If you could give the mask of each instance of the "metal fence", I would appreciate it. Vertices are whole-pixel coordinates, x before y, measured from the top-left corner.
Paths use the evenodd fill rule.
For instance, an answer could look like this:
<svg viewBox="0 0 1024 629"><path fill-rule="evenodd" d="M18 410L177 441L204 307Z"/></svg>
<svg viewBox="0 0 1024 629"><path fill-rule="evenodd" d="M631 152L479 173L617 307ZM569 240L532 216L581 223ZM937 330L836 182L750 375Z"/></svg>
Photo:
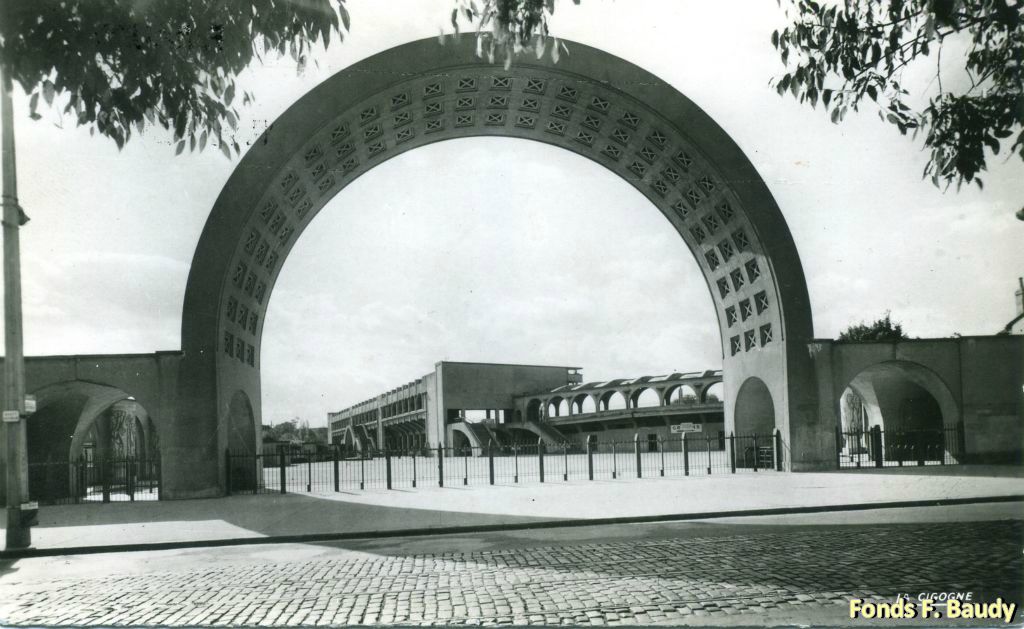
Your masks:
<svg viewBox="0 0 1024 629"><path fill-rule="evenodd" d="M227 492L237 494L306 492L311 493L446 486L510 485L528 483L630 479L782 471L784 454L781 433L764 435L697 437L680 436L668 439L589 443L584 447L568 443L551 446L542 442L526 444L425 448L418 450L378 450L353 456L336 447L299 448L282 446L275 451L256 455L226 452Z"/></svg>
<svg viewBox="0 0 1024 629"><path fill-rule="evenodd" d="M73 461L28 463L30 499L45 505L122 502L160 499L161 472L159 459L88 459L84 458Z"/></svg>
<svg viewBox="0 0 1024 629"><path fill-rule="evenodd" d="M836 428L837 467L841 469L942 465L961 464L964 451L964 428L962 423L941 428L904 430L893 429L885 430L876 425L869 430L844 431Z"/></svg>

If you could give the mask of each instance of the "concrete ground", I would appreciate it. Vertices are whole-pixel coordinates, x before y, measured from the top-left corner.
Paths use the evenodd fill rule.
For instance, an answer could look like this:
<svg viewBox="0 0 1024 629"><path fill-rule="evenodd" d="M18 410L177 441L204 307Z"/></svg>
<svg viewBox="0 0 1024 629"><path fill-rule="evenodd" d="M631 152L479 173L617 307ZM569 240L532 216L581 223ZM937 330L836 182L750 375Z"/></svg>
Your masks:
<svg viewBox="0 0 1024 629"><path fill-rule="evenodd" d="M39 525L32 530L34 548L49 550L100 546L114 548L135 544L182 543L325 534L372 534L390 531L525 524L556 521L681 516L768 509L881 504L896 502L1024 496L1024 481L1019 467L950 466L825 473L728 475L667 479L550 482L507 486L444 487L321 494L253 495L204 500L74 505L42 508Z"/></svg>
<svg viewBox="0 0 1024 629"><path fill-rule="evenodd" d="M699 521L598 526L288 544L45 557L0 561L0 624L7 626L295 626L357 624L460 624L778 626L838 626L907 624L900 621L850 620L849 598L891 602L898 593L969 592L977 602L1001 598L1022 603L1024 520L1020 503L990 503L953 506L709 519ZM909 623L920 626L1005 626L1002 621L952 621L942 618Z"/></svg>

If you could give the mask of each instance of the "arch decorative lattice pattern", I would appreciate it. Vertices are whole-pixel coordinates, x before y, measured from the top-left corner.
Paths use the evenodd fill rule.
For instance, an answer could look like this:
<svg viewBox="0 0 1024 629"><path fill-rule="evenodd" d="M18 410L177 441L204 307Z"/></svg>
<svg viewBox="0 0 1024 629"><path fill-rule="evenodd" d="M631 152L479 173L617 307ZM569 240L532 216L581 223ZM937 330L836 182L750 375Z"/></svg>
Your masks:
<svg viewBox="0 0 1024 629"><path fill-rule="evenodd" d="M635 186L661 210L683 238L707 276L723 328L729 331L723 350L727 357L758 350L778 340L780 325L773 285L764 277L768 262L758 236L725 179L685 134L643 103L609 84L540 67L514 66L509 73L494 67L464 67L399 81L385 91L337 115L293 157L249 216L225 280L220 316L221 357L257 369L262 321L274 282L290 247L323 205L356 177L379 163L416 146L447 139L488 135L531 139L566 148L602 164Z"/></svg>

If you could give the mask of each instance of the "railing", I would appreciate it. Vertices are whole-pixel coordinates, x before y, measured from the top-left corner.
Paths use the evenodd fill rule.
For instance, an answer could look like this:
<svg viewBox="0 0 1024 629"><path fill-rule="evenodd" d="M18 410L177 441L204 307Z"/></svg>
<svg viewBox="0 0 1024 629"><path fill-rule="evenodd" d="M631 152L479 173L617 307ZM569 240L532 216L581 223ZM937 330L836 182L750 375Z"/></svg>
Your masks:
<svg viewBox="0 0 1024 629"><path fill-rule="evenodd" d="M84 458L72 461L28 463L30 499L45 505L122 502L160 499L161 472L159 459L104 459L88 460Z"/></svg>
<svg viewBox="0 0 1024 629"><path fill-rule="evenodd" d="M540 440L536 443L502 445L424 448L416 451L386 449L346 456L339 447L322 446L315 452L299 452L283 446L276 452L254 455L225 452L228 493L317 493L379 489L415 488L428 486L451 487L555 482L653 478L782 471L784 454L781 434L777 431L773 434L757 435L682 436L655 440L641 439L638 434L632 441L589 443L585 446L568 443L549 445Z"/></svg>
<svg viewBox="0 0 1024 629"><path fill-rule="evenodd" d="M962 423L933 429L885 430L877 425L868 430L843 431L836 428L836 462L839 469L942 465L961 464L965 448L964 428Z"/></svg>
<svg viewBox="0 0 1024 629"><path fill-rule="evenodd" d="M596 411L573 413L558 416L548 415L543 416L541 420L552 424L576 422L586 419L605 419L625 417L643 417L669 415L683 415L694 414L716 410L720 411L723 407L722 403L705 402L707 403L682 403L663 406L648 406L644 407L612 409Z"/></svg>

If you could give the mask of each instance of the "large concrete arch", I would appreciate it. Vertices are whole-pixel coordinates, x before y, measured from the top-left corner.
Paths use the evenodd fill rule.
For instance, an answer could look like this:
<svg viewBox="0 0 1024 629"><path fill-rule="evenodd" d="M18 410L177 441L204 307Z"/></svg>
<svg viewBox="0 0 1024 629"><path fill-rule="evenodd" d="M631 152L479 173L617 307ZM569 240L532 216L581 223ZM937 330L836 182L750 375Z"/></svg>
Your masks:
<svg viewBox="0 0 1024 629"><path fill-rule="evenodd" d="M179 425L168 445L168 496L216 494L230 397L241 388L253 400L260 400L260 347L266 308L281 266L299 236L322 207L354 179L385 160L422 145L452 138L494 136L530 139L561 147L600 163L638 189L663 213L694 255L711 292L722 339L727 393L754 374L766 382L779 406L780 427L813 467L812 443L828 444L810 418L814 407L806 344L812 336L811 317L803 272L791 234L771 194L743 152L707 114L671 86L636 65L574 41L558 63L524 56L508 69L477 57L472 36L441 44L434 38L412 42L373 56L333 76L299 100L270 127L237 166L211 211L192 262L183 307Z"/></svg>

